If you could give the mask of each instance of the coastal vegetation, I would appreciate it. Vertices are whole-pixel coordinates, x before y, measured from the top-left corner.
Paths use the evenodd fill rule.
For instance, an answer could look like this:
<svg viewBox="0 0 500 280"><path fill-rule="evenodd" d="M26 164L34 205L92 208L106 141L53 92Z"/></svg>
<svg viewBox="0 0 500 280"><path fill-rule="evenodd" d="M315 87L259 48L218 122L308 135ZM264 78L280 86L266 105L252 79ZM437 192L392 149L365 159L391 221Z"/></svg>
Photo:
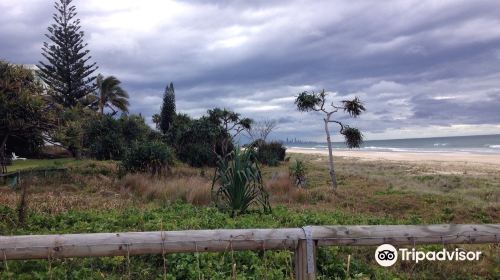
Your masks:
<svg viewBox="0 0 500 280"><path fill-rule="evenodd" d="M160 111L152 116L153 128L141 114L131 114L129 97L135 95L114 76L94 75L98 65L92 62L71 0L59 0L47 37L52 43L45 43L42 52L45 62L40 62L38 72L6 62L0 62L0 145L1 174L16 179L0 183L0 235L48 234L234 228L252 228L301 227L307 225L491 223L500 220L500 175L498 166L466 164L412 163L366 160L336 157L334 169L329 125L336 122L349 148L359 147L363 139L361 132L332 117L339 111L356 118L366 110L358 98L327 106L327 92L302 92L294 100L298 110L323 112L330 156L289 153L282 143L268 137L278 124L272 120L255 121L227 108L206 108L206 114L197 118L178 112L173 81L166 86ZM264 244L261 251L207 253L88 258L6 261L0 256L0 279L293 279L292 253L288 251L267 251ZM496 279L500 276L500 249L497 245L466 245L462 247L481 249L484 257L478 263L449 263L409 265L401 262L389 269L378 266L373 259L373 248L347 247L321 248L317 251L319 279ZM239 137L249 133L252 142L240 148ZM11 152L30 159L9 161ZM420 246L429 251L444 245Z"/></svg>
<svg viewBox="0 0 500 280"><path fill-rule="evenodd" d="M53 167L65 167L67 173L23 178L27 188L25 226L18 225L18 207L21 200L21 188L0 187L0 235L39 234L230 228L298 227L306 225L347 224L427 224L450 223L492 223L500 219L498 201L500 185L499 167L480 164L422 162L373 161L336 157L338 163L339 187L337 196L330 192L327 157L319 155L289 154L291 163L302 160L307 168L307 188L297 188L288 173L289 164L282 163L278 166L262 166L261 171L264 187L268 194L272 213L254 212L232 217L226 212L221 212L210 200L213 168L208 167L194 168L177 161L166 178L142 173L134 173L120 177L120 161L108 161L64 159L16 161L11 167L20 170L46 169ZM423 263L416 266L409 266L402 263L388 269L378 266L372 258L373 247L338 247L320 248L318 262L320 276L324 279L346 278L363 279L433 279L437 278L460 279L494 279L498 277L499 251L498 245L446 245L448 249L459 247L469 250L481 250L486 257L479 262L465 262ZM23 279L68 277L74 279L121 279L130 274L132 279L163 278L162 256L133 256L128 260L124 257L69 259L65 260L7 261L8 271L3 263L0 267L1 278ZM167 279L191 279L201 277L216 279L230 278L232 274L232 252L223 253L177 254L167 255ZM290 279L291 268L290 251L233 252L239 278ZM417 246L425 250L441 249L442 245ZM349 254L351 262L347 272L347 261Z"/></svg>
<svg viewBox="0 0 500 280"><path fill-rule="evenodd" d="M295 102L298 110L304 112L314 111L323 113L325 116L323 120L329 154L329 173L330 175L332 188L336 190L338 185L335 171L332 147L331 134L329 128L330 123L336 123L339 127L339 133L344 136L346 144L348 148L359 148L363 140L363 135L358 129L347 125L338 120L333 119L332 116L340 110L355 118L362 114L366 110L360 99L356 97L351 100L343 100L339 107L332 102L330 106L326 105L327 101L327 94L324 89L322 91L317 93L304 91L296 97Z"/></svg>

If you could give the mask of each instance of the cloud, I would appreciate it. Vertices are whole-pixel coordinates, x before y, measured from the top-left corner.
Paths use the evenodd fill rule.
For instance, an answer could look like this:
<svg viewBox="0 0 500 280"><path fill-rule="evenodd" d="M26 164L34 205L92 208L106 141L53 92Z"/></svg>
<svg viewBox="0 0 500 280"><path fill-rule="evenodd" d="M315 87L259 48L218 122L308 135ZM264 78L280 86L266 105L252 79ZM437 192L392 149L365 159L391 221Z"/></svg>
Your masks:
<svg viewBox="0 0 500 280"><path fill-rule="evenodd" d="M500 121L495 111L500 104L500 32L497 12L500 8L499 1L391 1L382 3L374 1L219 1L167 1L159 0L135 1L131 0L111 1L75 1L93 60L99 64L101 73L117 76L131 95L132 112L141 113L148 118L159 110L165 85L171 81L175 84L178 110L198 117L214 106L230 108L255 119L277 119L280 124L274 137L294 137L320 140L324 138L320 114L296 112L294 98L300 91L325 89L336 93L332 100L341 100L348 97L360 96L368 109L360 118L348 121L363 130L371 138L420 136L424 134L436 136L475 133L500 133ZM40 49L53 12L52 5L43 0L1 0L0 10L4 11L0 21L0 57L11 62L33 64L41 60Z"/></svg>

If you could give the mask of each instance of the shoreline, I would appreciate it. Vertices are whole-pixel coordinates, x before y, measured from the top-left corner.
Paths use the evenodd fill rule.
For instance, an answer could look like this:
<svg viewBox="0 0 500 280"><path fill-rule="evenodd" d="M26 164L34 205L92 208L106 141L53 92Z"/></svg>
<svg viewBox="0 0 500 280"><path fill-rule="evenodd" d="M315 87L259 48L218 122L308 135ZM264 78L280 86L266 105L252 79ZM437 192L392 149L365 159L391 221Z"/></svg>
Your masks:
<svg viewBox="0 0 500 280"><path fill-rule="evenodd" d="M344 150L335 150L332 155L339 157L352 157L367 160L381 160L398 161L421 162L430 162L435 161L439 162L470 163L491 164L500 166L500 155L481 154L477 153L463 152L434 152L436 153L428 152L424 153L412 152L399 152L377 151ZM294 153L323 155L328 156L328 150L316 150L296 148L289 148L286 153Z"/></svg>

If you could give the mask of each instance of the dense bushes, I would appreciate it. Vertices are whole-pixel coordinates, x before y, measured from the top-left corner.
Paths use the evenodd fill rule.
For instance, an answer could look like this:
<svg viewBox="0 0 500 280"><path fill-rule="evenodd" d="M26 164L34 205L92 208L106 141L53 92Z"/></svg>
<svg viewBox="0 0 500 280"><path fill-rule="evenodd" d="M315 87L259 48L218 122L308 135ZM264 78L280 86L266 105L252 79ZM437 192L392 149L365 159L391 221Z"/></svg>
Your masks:
<svg viewBox="0 0 500 280"><path fill-rule="evenodd" d="M261 140L257 140L251 145L256 149L257 153L257 158L261 163L269 165L274 166L278 165L280 161L285 161L286 149L281 142L274 141L270 142L265 142Z"/></svg>
<svg viewBox="0 0 500 280"><path fill-rule="evenodd" d="M109 115L97 116L91 119L88 124L85 124L83 145L89 156L101 160L108 160L112 159L117 160L122 159L128 147L132 147L135 143L144 141L149 138L152 131L145 123L143 117L134 115L130 116L126 116L116 119Z"/></svg>
<svg viewBox="0 0 500 280"><path fill-rule="evenodd" d="M85 132L84 146L87 147L89 156L100 160L121 159L125 151L125 142L123 138L122 129L119 122L110 116L106 115L104 116L99 116L88 123Z"/></svg>
<svg viewBox="0 0 500 280"><path fill-rule="evenodd" d="M175 148L178 159L194 167L209 166L215 166L217 162L217 155L221 155L221 143L226 142L230 144L228 146L231 150L233 147L229 133L213 122L209 118L203 117L199 119L192 119L185 115L180 114L175 117L173 125L169 131L165 136L167 142Z"/></svg>
<svg viewBox="0 0 500 280"><path fill-rule="evenodd" d="M41 133L35 132L33 133L29 133L25 134L21 137L22 136L17 136L9 137L6 144L6 156L10 157L12 152L18 156L32 158L38 158L42 150L44 143L43 137L42 137ZM4 134L3 136L0 132L0 139L3 139Z"/></svg>
<svg viewBox="0 0 500 280"><path fill-rule="evenodd" d="M122 166L125 172L147 172L155 175L159 175L168 170L174 161L174 154L170 147L163 143L159 142L142 142L144 143L139 143L132 146L125 155L122 161Z"/></svg>

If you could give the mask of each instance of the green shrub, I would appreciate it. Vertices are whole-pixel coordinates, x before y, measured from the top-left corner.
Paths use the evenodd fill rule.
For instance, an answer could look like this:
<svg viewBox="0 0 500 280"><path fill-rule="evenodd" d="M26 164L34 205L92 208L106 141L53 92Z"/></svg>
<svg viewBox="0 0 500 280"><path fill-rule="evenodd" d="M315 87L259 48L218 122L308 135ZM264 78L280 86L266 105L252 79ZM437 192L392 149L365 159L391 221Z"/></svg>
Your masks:
<svg viewBox="0 0 500 280"><path fill-rule="evenodd" d="M176 150L177 156L180 160L194 167L209 166L216 166L217 162L217 155L221 154L221 143L226 139L225 143L229 143L228 148L232 150L233 146L231 140L230 135L225 131L205 117L194 120L189 119L187 116L180 115L176 121L174 121L174 125L167 136L169 142L173 143Z"/></svg>
<svg viewBox="0 0 500 280"><path fill-rule="evenodd" d="M261 163L272 166L278 166L279 162L284 161L286 153L286 149L281 142L274 141L269 143L262 141L258 140L254 142L254 146L257 151L257 158L259 161Z"/></svg>
<svg viewBox="0 0 500 280"><path fill-rule="evenodd" d="M305 187L306 183L306 170L304 162L300 160L295 160L295 162L289 166L289 175L292 179L296 186L301 187Z"/></svg>
<svg viewBox="0 0 500 280"><path fill-rule="evenodd" d="M178 156L180 160L194 167L213 166L215 161L215 155L212 150L212 147L207 143L189 143L182 148L178 150Z"/></svg>
<svg viewBox="0 0 500 280"><path fill-rule="evenodd" d="M137 142L142 142L149 138L152 130L145 124L144 119L140 116L135 115L127 116L123 116L118 119L116 119L109 115L102 116L98 116L89 120L85 127L84 147L88 149L88 155L99 160L108 160L112 159L117 160L122 159L127 148L132 146Z"/></svg>
<svg viewBox="0 0 500 280"><path fill-rule="evenodd" d="M244 213L254 204L260 205L265 212L270 212L271 208L268 198L269 196L265 190L262 180L261 172L256 160L254 149L247 149L242 152L238 146L225 158L219 158L217 167L212 186L212 191L216 204L222 209L230 211L233 217L239 214Z"/></svg>
<svg viewBox="0 0 500 280"><path fill-rule="evenodd" d="M112 117L108 115L95 117L86 125L85 134L84 146L88 148L88 155L99 160L121 159L125 151L125 147L126 147L121 128L120 123Z"/></svg>
<svg viewBox="0 0 500 280"><path fill-rule="evenodd" d="M170 147L160 142L146 142L134 145L128 150L122 162L122 166L125 172L146 172L155 175L159 175L168 170L174 161L174 154Z"/></svg>

